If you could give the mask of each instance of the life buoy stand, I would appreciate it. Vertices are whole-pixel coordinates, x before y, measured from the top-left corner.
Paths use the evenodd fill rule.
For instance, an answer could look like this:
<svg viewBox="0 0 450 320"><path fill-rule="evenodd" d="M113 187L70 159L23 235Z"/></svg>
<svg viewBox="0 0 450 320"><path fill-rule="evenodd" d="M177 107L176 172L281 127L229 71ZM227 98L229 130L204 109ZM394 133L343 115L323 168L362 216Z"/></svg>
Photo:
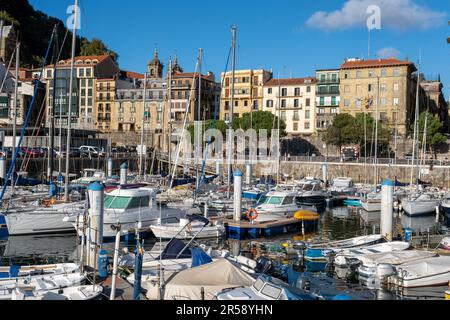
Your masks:
<svg viewBox="0 0 450 320"><path fill-rule="evenodd" d="M250 208L247 212L247 214L246 215L249 221L253 221L257 219L258 217L258 213L256 209L252 208Z"/></svg>

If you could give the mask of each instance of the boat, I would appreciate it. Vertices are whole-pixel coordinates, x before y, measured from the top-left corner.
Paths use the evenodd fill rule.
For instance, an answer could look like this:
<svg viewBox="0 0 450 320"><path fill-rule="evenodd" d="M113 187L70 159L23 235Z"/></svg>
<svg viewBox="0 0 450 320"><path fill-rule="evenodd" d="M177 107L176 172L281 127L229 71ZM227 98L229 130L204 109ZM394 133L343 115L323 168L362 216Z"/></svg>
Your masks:
<svg viewBox="0 0 450 320"><path fill-rule="evenodd" d="M317 209L313 207L300 204L300 201L297 193L290 191L271 191L264 195L263 195L255 206L258 215L255 221L261 223L261 222L272 221L293 217L295 213L301 210L307 210L317 212Z"/></svg>
<svg viewBox="0 0 450 320"><path fill-rule="evenodd" d="M381 193L379 192L374 192L367 194L366 198L365 198L361 200L361 205L364 210L368 212L376 212L381 211Z"/></svg>
<svg viewBox="0 0 450 320"><path fill-rule="evenodd" d="M120 187L105 195L104 202L103 231L103 238L107 240L116 237L116 231L111 228L111 226L120 223L124 234L134 234L137 227L140 231L145 230L149 230L150 225L160 223L175 221L180 218L185 216L185 212L181 210L170 208L157 206L155 198L156 194L154 189L145 187L135 188L126 188ZM83 220L77 214L73 214L63 219L71 224L75 228L81 237Z"/></svg>
<svg viewBox="0 0 450 320"><path fill-rule="evenodd" d="M326 193L323 187L323 183L321 180L309 177L301 180L297 182L295 186L293 191L298 193L297 199L300 204L308 206L313 206L319 208L324 208L326 205Z"/></svg>
<svg viewBox="0 0 450 320"><path fill-rule="evenodd" d="M186 218L180 219L180 223L170 223L151 225L150 228L156 238L169 239L175 237L179 239L190 239L194 235L198 238L217 238L222 237L225 233L225 227L218 221L211 225L209 220L200 216L186 216ZM200 217L203 220L199 220Z"/></svg>
<svg viewBox="0 0 450 320"><path fill-rule="evenodd" d="M0 300L10 300L14 289L18 286L32 286L35 292L41 292L66 288L82 284L86 280L86 276L78 271L74 273L52 275L34 276L29 277L25 276L19 278L6 280L0 280Z"/></svg>
<svg viewBox="0 0 450 320"><path fill-rule="evenodd" d="M180 271L169 279L165 279L165 285L161 291L157 282L152 282L148 283L146 297L150 300L155 300L159 299L161 295L164 300L212 300L216 293L224 289L235 288L245 286L251 286L256 279L227 259L222 259L196 267Z"/></svg>
<svg viewBox="0 0 450 320"><path fill-rule="evenodd" d="M88 186L92 183L97 182L101 183L108 182L118 182L114 179L108 179L106 176L105 172L100 170L94 169L83 169L82 176L81 178L74 180L71 181L71 184Z"/></svg>
<svg viewBox="0 0 450 320"><path fill-rule="evenodd" d="M403 209L407 215L412 216L417 216L431 214L436 212L436 208L439 204L439 200L433 195L429 193L419 193L417 194L412 194L405 199L401 202Z"/></svg>
<svg viewBox="0 0 450 320"><path fill-rule="evenodd" d="M215 299L220 300L318 300L318 297L306 291L289 285L280 280L267 275L260 275L256 281L250 286L246 287L223 290L215 295Z"/></svg>
<svg viewBox="0 0 450 320"><path fill-rule="evenodd" d="M20 235L50 234L65 233L69 233L74 232L72 224L64 220L65 217L71 215L80 215L83 211L85 207L85 202L83 201L71 203L66 203L62 201L58 201L53 199L42 200L38 200L31 203L20 206L18 205L3 212L5 217L9 235L13 236Z"/></svg>
<svg viewBox="0 0 450 320"><path fill-rule="evenodd" d="M11 300L95 300L100 298L103 292L103 287L98 285L90 285L86 286L74 286L70 287L51 290L39 291L36 287L30 286L17 286L12 292L11 296Z"/></svg>
<svg viewBox="0 0 450 320"><path fill-rule="evenodd" d="M450 219L450 194L447 194L444 198L441 203L441 208L444 213L449 221Z"/></svg>
<svg viewBox="0 0 450 320"><path fill-rule="evenodd" d="M0 239L5 238L8 236L8 231L5 218L3 214L0 214Z"/></svg>
<svg viewBox="0 0 450 320"><path fill-rule="evenodd" d="M450 280L450 256L440 256L436 257L433 257L403 264L396 267L397 274L389 277L388 282L401 287L406 287L410 288L415 287L425 287L441 285L447 285Z"/></svg>
<svg viewBox="0 0 450 320"><path fill-rule="evenodd" d="M450 250L450 237L446 237L442 239L439 245L442 249L446 250Z"/></svg>
<svg viewBox="0 0 450 320"><path fill-rule="evenodd" d="M403 251L396 251L380 253L374 253L366 254L359 258L361 264L358 268L357 271L359 275L364 277L369 278L374 276L376 272L376 267L380 264L389 264L395 266L410 262L416 261L433 257L438 255L434 252L430 251L408 250Z"/></svg>
<svg viewBox="0 0 450 320"><path fill-rule="evenodd" d="M384 241L384 236L377 234L379 235L373 235L363 236L342 240L325 243L313 244L308 244L305 253L305 260L327 260L327 254L331 251L335 251L340 249L353 248L359 248L376 244Z"/></svg>
<svg viewBox="0 0 450 320"><path fill-rule="evenodd" d="M18 266L14 265L7 267L0 267L0 285L8 283L12 281L18 281L25 277L29 279L34 277L51 276L62 274L68 274L72 273L79 272L80 268L79 264L71 263L66 263L62 264L37 265L25 266Z"/></svg>
<svg viewBox="0 0 450 320"><path fill-rule="evenodd" d="M357 190L354 184L352 179L347 177L339 177L332 180L331 186L329 190L332 196L336 196L347 195L354 196Z"/></svg>
<svg viewBox="0 0 450 320"><path fill-rule="evenodd" d="M369 254L384 253L407 250L410 246L410 243L398 241L392 242L386 242L364 247L360 248L354 248L344 249L339 251L335 251L336 255L334 259L334 264L340 267L344 267L348 265L348 259L355 259L360 260L364 255Z"/></svg>

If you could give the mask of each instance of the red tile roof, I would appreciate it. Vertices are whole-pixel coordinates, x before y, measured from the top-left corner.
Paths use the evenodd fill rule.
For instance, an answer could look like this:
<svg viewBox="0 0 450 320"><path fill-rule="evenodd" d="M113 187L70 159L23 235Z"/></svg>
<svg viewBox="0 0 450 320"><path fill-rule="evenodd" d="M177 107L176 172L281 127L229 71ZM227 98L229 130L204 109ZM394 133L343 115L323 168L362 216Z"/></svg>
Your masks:
<svg viewBox="0 0 450 320"><path fill-rule="evenodd" d="M399 60L395 58L390 58L388 59L365 60L350 61L346 61L342 64L341 69L350 69L363 68L380 67L401 66L405 66L414 65L412 62Z"/></svg>
<svg viewBox="0 0 450 320"><path fill-rule="evenodd" d="M268 81L263 86L274 87L281 85L285 86L286 85L299 85L314 84L317 82L317 78L307 77L305 78L299 78L279 79L272 79ZM311 80L308 84L307 80Z"/></svg>
<svg viewBox="0 0 450 320"><path fill-rule="evenodd" d="M144 75L139 73L133 72L131 71L121 70L122 75L127 78L144 79Z"/></svg>

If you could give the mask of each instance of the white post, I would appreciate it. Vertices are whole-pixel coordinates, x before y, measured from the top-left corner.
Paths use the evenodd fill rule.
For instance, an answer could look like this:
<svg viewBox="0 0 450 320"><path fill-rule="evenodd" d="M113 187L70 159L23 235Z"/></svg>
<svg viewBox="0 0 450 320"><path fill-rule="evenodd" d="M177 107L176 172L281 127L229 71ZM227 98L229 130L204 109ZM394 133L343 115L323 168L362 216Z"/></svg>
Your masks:
<svg viewBox="0 0 450 320"><path fill-rule="evenodd" d="M326 184L328 180L327 164L323 164L322 167L322 179L324 182Z"/></svg>
<svg viewBox="0 0 450 320"><path fill-rule="evenodd" d="M0 178L1 178L3 183L7 183L6 182L5 180L7 175L6 168L6 157L0 157Z"/></svg>
<svg viewBox="0 0 450 320"><path fill-rule="evenodd" d="M252 164L248 163L246 165L246 184L249 185L251 184L252 176L252 168L253 170Z"/></svg>
<svg viewBox="0 0 450 320"><path fill-rule="evenodd" d="M107 163L107 177L110 178L112 177L113 173L113 161L112 157L109 157Z"/></svg>
<svg viewBox="0 0 450 320"><path fill-rule="evenodd" d="M220 176L222 174L221 170L222 172L221 168L221 164L218 160L216 163L216 174Z"/></svg>
<svg viewBox="0 0 450 320"><path fill-rule="evenodd" d="M124 185L127 184L128 166L128 164L127 163L123 163L120 167L120 185Z"/></svg>
<svg viewBox="0 0 450 320"><path fill-rule="evenodd" d="M234 174L234 221L239 222L241 219L242 196L242 179L243 173L239 170L237 170Z"/></svg>
<svg viewBox="0 0 450 320"><path fill-rule="evenodd" d="M97 267L96 254L98 247L100 252L103 241L103 225L104 203L103 205L104 197L104 188L102 184L96 182L91 184L88 188L90 195L90 207L89 212L90 220L89 239L90 237L89 254L89 258L88 265L93 268L98 269Z"/></svg>
<svg viewBox="0 0 450 320"><path fill-rule="evenodd" d="M116 227L116 231L115 248L113 262L113 269L112 282L111 289L110 300L114 300L115 299L116 285L116 281L118 270L118 266L119 250L121 234L120 235L121 230L121 226L119 225L117 226Z"/></svg>
<svg viewBox="0 0 450 320"><path fill-rule="evenodd" d="M436 206L435 211L436 209L436 223L438 223L440 218L440 211L439 206L440 205Z"/></svg>
<svg viewBox="0 0 450 320"><path fill-rule="evenodd" d="M381 220L380 224L381 230L381 235L387 238L388 241L392 241L393 233L393 197L394 183L390 180L384 180L382 184L381 197Z"/></svg>
<svg viewBox="0 0 450 320"><path fill-rule="evenodd" d="M208 204L206 200L204 207L204 217L208 219L209 218L208 211Z"/></svg>

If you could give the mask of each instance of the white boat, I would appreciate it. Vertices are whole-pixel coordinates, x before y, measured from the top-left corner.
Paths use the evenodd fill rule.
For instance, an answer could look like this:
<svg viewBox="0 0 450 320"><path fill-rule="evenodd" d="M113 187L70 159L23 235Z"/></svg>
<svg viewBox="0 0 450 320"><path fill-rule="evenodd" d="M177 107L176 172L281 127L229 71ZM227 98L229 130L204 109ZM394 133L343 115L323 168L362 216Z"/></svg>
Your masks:
<svg viewBox="0 0 450 320"><path fill-rule="evenodd" d="M67 274L77 272L80 270L80 265L73 263L64 263L62 264L34 265L26 266L14 266L4 267L0 266L0 285L8 281L13 280L15 281L20 279L22 277L29 277L47 275Z"/></svg>
<svg viewBox="0 0 450 320"><path fill-rule="evenodd" d="M52 290L38 291L35 287L31 286L18 286L12 291L11 300L83 300L95 300L100 298L103 291L103 287L98 285L89 285L87 286L76 286Z"/></svg>
<svg viewBox="0 0 450 320"><path fill-rule="evenodd" d="M169 239L175 237L179 239L189 239L196 235L196 238L215 238L222 237L225 233L225 227L218 220L214 225L209 224L206 227L204 223L197 221L192 221L189 219L180 219L180 223L171 223L151 225L150 228L156 238Z"/></svg>
<svg viewBox="0 0 450 320"><path fill-rule="evenodd" d="M450 194L447 194L442 201L441 204L442 211L443 211L447 218L448 219L450 220Z"/></svg>
<svg viewBox="0 0 450 320"><path fill-rule="evenodd" d="M355 194L357 190L354 184L352 179L347 177L339 177L332 180L331 186L329 190L333 196L344 195L355 195Z"/></svg>
<svg viewBox="0 0 450 320"><path fill-rule="evenodd" d="M351 258L360 260L364 255L369 254L376 254L407 250L411 244L407 242L396 241L392 242L386 242L364 247L360 248L353 248L338 250L335 251L336 255L334 262L337 266L342 267L347 266L347 259L351 259Z"/></svg>
<svg viewBox="0 0 450 320"><path fill-rule="evenodd" d="M298 192L298 196L297 200L300 204L308 206L322 207L326 207L326 198L327 194L323 186L323 182L317 178L308 177L296 182L293 191Z"/></svg>
<svg viewBox="0 0 450 320"><path fill-rule="evenodd" d="M0 281L0 300L10 300L12 294L14 290L17 286L30 286L34 287L34 291L39 293L50 290L55 290L80 285L86 280L86 276L79 272L74 273L64 274L51 275L23 277L9 280Z"/></svg>
<svg viewBox="0 0 450 320"><path fill-rule="evenodd" d="M366 198L362 200L361 201L361 205L364 210L368 212L376 212L381 211L381 193L377 192L375 193L371 193L367 194Z"/></svg>
<svg viewBox="0 0 450 320"><path fill-rule="evenodd" d="M318 300L318 297L303 290L289 285L278 279L265 275L260 275L256 281L250 286L223 290L215 295L216 300L284 300Z"/></svg>
<svg viewBox="0 0 450 320"><path fill-rule="evenodd" d="M400 265L396 268L397 274L388 278L389 282L398 286L411 288L412 287L425 287L441 285L447 285L450 280L450 256L440 256L407 263Z"/></svg>
<svg viewBox="0 0 450 320"><path fill-rule="evenodd" d="M410 262L416 261L433 257L438 255L434 252L429 251L409 250L403 251L397 251L380 253L366 254L359 258L361 264L357 270L360 275L364 277L369 278L374 276L376 272L376 267L380 264L389 264L395 266Z"/></svg>
<svg viewBox="0 0 450 320"><path fill-rule="evenodd" d="M436 208L439 204L440 201L434 195L427 193L421 193L417 194L412 194L406 199L402 200L401 204L403 209L407 215L412 216L417 216L429 214L436 212Z"/></svg>
<svg viewBox="0 0 450 320"><path fill-rule="evenodd" d="M85 169L84 168L82 177L78 179L70 181L72 185L73 184L89 185L92 183L97 182L101 183L105 181L106 177L105 172L95 169Z"/></svg>
<svg viewBox="0 0 450 320"><path fill-rule="evenodd" d="M289 218L293 217L296 212L300 210L307 210L317 212L316 208L300 204L298 198L298 194L294 192L290 191L269 191L266 195L262 195L255 207L258 214L258 216L255 221L258 222L274 221L282 219Z"/></svg>
<svg viewBox="0 0 450 320"><path fill-rule="evenodd" d="M9 234L14 236L15 235L48 234L74 232L73 226L69 222L62 220L69 215L78 215L83 212L85 205L85 201L69 203L48 200L47 202L36 201L28 205L12 208L3 213L5 218Z"/></svg>
<svg viewBox="0 0 450 320"><path fill-rule="evenodd" d="M110 226L120 223L124 232L134 233L138 225L141 230L149 230L150 225L169 221L173 221L185 216L185 212L181 210L164 207L160 208L156 203L155 198L155 191L150 188L143 187L139 188L119 188L112 191L105 195L104 204L103 231L103 238L110 238L115 237L116 233ZM65 220L71 223L78 231L79 235L81 235L83 220L74 214L65 218Z"/></svg>

